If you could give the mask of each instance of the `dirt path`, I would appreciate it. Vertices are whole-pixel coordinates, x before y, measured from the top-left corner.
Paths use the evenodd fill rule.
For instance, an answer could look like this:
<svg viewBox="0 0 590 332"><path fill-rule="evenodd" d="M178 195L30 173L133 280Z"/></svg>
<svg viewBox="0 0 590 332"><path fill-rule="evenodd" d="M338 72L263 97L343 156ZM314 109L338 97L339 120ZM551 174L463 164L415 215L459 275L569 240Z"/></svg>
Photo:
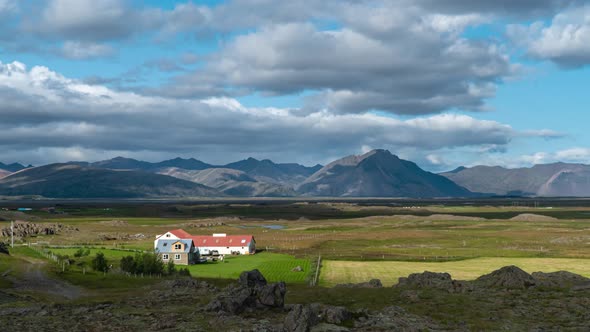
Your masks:
<svg viewBox="0 0 590 332"><path fill-rule="evenodd" d="M54 279L47 276L43 270L43 267L48 263L41 261L29 261L21 276L17 278L8 278L13 284L14 290L37 292L58 296L68 299L76 299L83 295L83 289L63 281Z"/></svg>

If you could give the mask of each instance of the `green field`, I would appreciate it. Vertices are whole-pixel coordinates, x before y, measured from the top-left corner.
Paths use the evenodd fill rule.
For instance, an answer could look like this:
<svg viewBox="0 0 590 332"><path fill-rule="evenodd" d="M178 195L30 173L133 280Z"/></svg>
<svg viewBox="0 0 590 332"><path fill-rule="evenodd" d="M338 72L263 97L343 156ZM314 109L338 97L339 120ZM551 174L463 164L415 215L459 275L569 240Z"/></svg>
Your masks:
<svg viewBox="0 0 590 332"><path fill-rule="evenodd" d="M335 261L327 260L322 262L320 285L331 286L341 283L355 283L364 282L374 278L380 279L384 285L392 285L397 283L398 278L407 276L412 273L419 273L425 271L450 273L454 279L463 280L471 280L507 265L515 265L530 273L539 271L544 272L550 272L565 270L585 276L590 278L590 259L552 258L509 258L485 257L458 261L444 262L369 261Z"/></svg>
<svg viewBox="0 0 590 332"><path fill-rule="evenodd" d="M254 269L259 269L270 282L283 281L290 283L300 283L305 282L310 270L310 262L306 259L299 259L289 255L269 253L264 252L253 255L243 256L226 256L224 262L213 262L188 266L192 276L197 278L201 277L206 278L224 278L233 279L238 278L241 272ZM295 272L290 270L300 265L304 270L301 272Z"/></svg>

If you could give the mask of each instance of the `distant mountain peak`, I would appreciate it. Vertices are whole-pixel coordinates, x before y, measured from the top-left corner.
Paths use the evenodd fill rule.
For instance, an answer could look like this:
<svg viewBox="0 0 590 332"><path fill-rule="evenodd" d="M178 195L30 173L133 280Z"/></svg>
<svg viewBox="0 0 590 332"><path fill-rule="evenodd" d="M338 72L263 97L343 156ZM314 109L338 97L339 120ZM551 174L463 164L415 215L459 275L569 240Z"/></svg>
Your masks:
<svg viewBox="0 0 590 332"><path fill-rule="evenodd" d="M351 155L335 161L329 164L311 176L297 188L300 194L314 196L400 197L466 197L474 194L441 176L420 169L415 163L401 159L387 150L381 149L376 149L361 155Z"/></svg>
<svg viewBox="0 0 590 332"><path fill-rule="evenodd" d="M460 166L450 171L447 172L449 173L458 173L462 171L467 169L468 168L464 166Z"/></svg>

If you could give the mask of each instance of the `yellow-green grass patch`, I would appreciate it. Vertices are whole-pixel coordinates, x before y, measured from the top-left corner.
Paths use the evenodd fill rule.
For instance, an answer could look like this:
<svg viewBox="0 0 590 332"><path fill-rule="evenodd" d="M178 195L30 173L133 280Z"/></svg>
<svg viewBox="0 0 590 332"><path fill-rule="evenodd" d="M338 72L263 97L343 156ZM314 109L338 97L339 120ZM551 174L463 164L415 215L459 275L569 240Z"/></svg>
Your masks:
<svg viewBox="0 0 590 332"><path fill-rule="evenodd" d="M420 273L425 271L450 273L454 279L465 280L472 280L507 265L515 265L530 273L539 271L550 272L564 270L590 277L590 259L560 258L516 258L494 257L484 257L459 261L441 262L418 262L396 261L344 261L324 260L322 264L320 281L321 285L330 286L342 283L355 283L364 282L374 278L380 279L385 286L397 284L398 278L407 276L413 273Z"/></svg>

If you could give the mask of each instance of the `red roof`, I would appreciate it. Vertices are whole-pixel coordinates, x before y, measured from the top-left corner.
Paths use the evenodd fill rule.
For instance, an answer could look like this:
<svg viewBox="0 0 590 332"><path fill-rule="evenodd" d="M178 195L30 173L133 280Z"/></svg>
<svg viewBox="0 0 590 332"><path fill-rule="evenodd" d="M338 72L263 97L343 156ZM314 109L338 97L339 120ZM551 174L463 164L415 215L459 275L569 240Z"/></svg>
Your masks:
<svg viewBox="0 0 590 332"><path fill-rule="evenodd" d="M190 239L192 239L195 246L198 247L238 247L247 246L250 242L254 241L254 237L251 235L229 235L225 236L190 236Z"/></svg>
<svg viewBox="0 0 590 332"><path fill-rule="evenodd" d="M191 238L191 234L188 233L182 229L174 229L176 230L172 230L168 232L171 233L177 237L181 239L186 239Z"/></svg>
<svg viewBox="0 0 590 332"><path fill-rule="evenodd" d="M194 236L190 234L182 229L175 229L168 232L181 239L191 239L193 242L195 247L240 247L247 246L251 242L255 241L253 235L237 235L215 236Z"/></svg>

